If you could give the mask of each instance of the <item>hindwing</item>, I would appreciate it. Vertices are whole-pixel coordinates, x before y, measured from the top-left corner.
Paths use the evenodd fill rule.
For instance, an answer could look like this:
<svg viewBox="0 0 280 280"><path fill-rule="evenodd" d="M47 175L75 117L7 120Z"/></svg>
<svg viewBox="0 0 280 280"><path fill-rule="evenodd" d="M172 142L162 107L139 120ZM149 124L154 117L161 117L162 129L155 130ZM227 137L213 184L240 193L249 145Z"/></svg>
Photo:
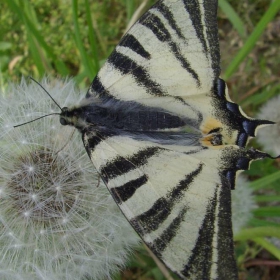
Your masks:
<svg viewBox="0 0 280 280"><path fill-rule="evenodd" d="M134 139L130 137L103 131L94 131L90 129L84 131L83 138L86 149L92 161L116 202L130 223L153 252L171 269L184 279L237 279L237 271L234 258L231 219L231 186L229 177L234 174L240 169L247 169L253 153L235 146L230 146L216 150L198 146L177 147L176 145L162 145L147 141Z"/></svg>

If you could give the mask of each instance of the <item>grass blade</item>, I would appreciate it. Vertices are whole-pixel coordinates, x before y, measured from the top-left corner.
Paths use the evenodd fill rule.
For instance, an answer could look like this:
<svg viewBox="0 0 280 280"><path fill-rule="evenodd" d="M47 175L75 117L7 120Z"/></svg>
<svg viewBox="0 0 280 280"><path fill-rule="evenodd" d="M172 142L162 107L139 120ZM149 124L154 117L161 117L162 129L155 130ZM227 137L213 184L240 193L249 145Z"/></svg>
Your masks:
<svg viewBox="0 0 280 280"><path fill-rule="evenodd" d="M270 6L261 19L247 40L242 48L234 58L226 70L223 77L226 80L230 78L237 69L242 61L243 61L253 48L261 35L264 31L267 25L275 16L280 9L280 0L275 0L277 1L272 2Z"/></svg>
<svg viewBox="0 0 280 280"><path fill-rule="evenodd" d="M255 227L279 227L280 229L280 224L275 222L262 219L254 218L253 218L249 221L248 226Z"/></svg>
<svg viewBox="0 0 280 280"><path fill-rule="evenodd" d="M280 208L276 206L269 206L265 207L260 207L253 210L254 215L258 217L280 217Z"/></svg>
<svg viewBox="0 0 280 280"><path fill-rule="evenodd" d="M35 26L29 18L28 18L26 13L22 12L22 10L19 5L17 5L16 1L12 0L6 0L6 2L9 7L19 18L24 24L29 33L37 40L40 47L44 49L44 50L51 59L55 65L57 70L60 74L65 76L69 73L67 68L63 62L57 58L51 48L45 41L43 37L39 31L37 30ZM35 46L33 45L32 47L34 52L35 50ZM40 63L37 60L36 63Z"/></svg>
<svg viewBox="0 0 280 280"><path fill-rule="evenodd" d="M97 40L96 38L94 29L92 24L93 22L91 15L91 12L89 2L88 0L85 0L86 18L87 18L88 28L88 36L90 45L92 49L91 52L93 56L93 62L92 60L93 66L93 71L94 71L93 75L95 76L97 73L100 67L98 56L98 51Z"/></svg>
<svg viewBox="0 0 280 280"><path fill-rule="evenodd" d="M278 171L276 172L268 175L255 181L250 183L250 187L255 191L265 188L269 188L270 184L280 179L280 171Z"/></svg>
<svg viewBox="0 0 280 280"><path fill-rule="evenodd" d="M82 64L85 68L86 71L85 72L87 77L92 77L95 73L95 68L84 47L84 45L78 23L78 1L76 0L72 0L73 24L74 22L74 34L77 48L78 48L81 57L82 63Z"/></svg>
<svg viewBox="0 0 280 280"><path fill-rule="evenodd" d="M280 202L280 196L278 195L279 196L271 195L259 195L255 196L255 201L259 203L260 202Z"/></svg>
<svg viewBox="0 0 280 280"><path fill-rule="evenodd" d="M244 24L242 20L235 11L229 3L225 0L219 0L219 2L218 2L220 7L223 11L231 23L237 31L242 38L246 38L246 29Z"/></svg>
<svg viewBox="0 0 280 280"><path fill-rule="evenodd" d="M257 244L261 246L273 255L279 260L280 260L280 252L279 248L274 245L270 242L268 241L264 238L255 238L251 240L253 241Z"/></svg>
<svg viewBox="0 0 280 280"><path fill-rule="evenodd" d="M280 232L279 227L256 227L254 228L244 229L234 236L234 240L237 241L251 240L257 238L262 237L260 238L267 237L273 237L280 238Z"/></svg>

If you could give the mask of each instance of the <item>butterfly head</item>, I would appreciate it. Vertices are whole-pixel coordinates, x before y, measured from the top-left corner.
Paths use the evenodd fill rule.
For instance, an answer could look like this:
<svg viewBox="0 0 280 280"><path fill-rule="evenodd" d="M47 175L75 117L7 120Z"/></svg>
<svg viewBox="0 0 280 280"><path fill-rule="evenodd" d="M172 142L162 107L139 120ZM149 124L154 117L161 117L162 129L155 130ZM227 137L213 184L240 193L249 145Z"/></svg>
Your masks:
<svg viewBox="0 0 280 280"><path fill-rule="evenodd" d="M61 125L66 126L64 125L68 125L70 124L68 119L68 115L67 117L69 111L68 107L64 107L63 106L62 111L60 115L60 121Z"/></svg>
<svg viewBox="0 0 280 280"><path fill-rule="evenodd" d="M66 125L70 125L75 127L78 129L83 129L85 125L82 117L81 110L80 108L73 108L63 107L60 116L60 121L61 125L65 126Z"/></svg>

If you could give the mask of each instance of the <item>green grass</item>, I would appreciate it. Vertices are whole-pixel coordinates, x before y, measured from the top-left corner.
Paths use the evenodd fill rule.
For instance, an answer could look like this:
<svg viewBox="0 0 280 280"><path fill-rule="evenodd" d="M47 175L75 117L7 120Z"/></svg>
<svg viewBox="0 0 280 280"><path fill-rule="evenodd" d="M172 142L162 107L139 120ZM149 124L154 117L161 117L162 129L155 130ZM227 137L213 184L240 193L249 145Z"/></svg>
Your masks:
<svg viewBox="0 0 280 280"><path fill-rule="evenodd" d="M4 0L1 9L0 52L0 66L1 70L0 85L3 90L10 81L19 81L21 76L32 76L37 79L46 74L60 77L73 76L80 87L88 87L91 81L122 35L131 17L141 2L140 0L115 0L93 1L86 0L58 1L51 0L39 1ZM240 101L248 115L254 115L262 104L270 98L279 94L279 64L280 60L279 45L279 39L273 37L273 20L280 9L280 0L271 2L266 0L229 1L220 0L219 23L221 42L222 66L223 70L222 77L226 79L232 96L235 101ZM269 252L271 257L280 260L280 249L272 244L266 237L275 237L280 238L278 224L274 219L280 217L279 203L280 199L279 185L280 181L280 175L275 162L271 161L255 162L248 174L252 180L251 186L255 192L257 201L260 207L255 210L254 217L248 227L235 236L237 243L236 249L239 267L243 269L243 264L250 256L255 257L262 247ZM133 275L143 280L154 279L159 280L164 279L162 274L145 250L141 247L129 264ZM119 274L115 279L125 279L123 274ZM154 1L149 1L147 5L151 5ZM250 255L248 251L256 253Z"/></svg>
<svg viewBox="0 0 280 280"><path fill-rule="evenodd" d="M231 12L227 12L231 21L234 20L238 25L234 23L234 26L241 36L245 38L245 39L245 43L243 47L239 51L227 68L224 74L224 77L227 81L234 73L241 63L249 54L256 44L258 40L263 33L268 24L276 15L280 8L280 1L276 1L271 4L258 23L247 39L245 37L245 33L243 25L241 20L236 16L229 16L235 14L232 9ZM223 4L227 2L223 0L224 1L220 1L220 6L224 8L226 13L229 9L225 4Z"/></svg>

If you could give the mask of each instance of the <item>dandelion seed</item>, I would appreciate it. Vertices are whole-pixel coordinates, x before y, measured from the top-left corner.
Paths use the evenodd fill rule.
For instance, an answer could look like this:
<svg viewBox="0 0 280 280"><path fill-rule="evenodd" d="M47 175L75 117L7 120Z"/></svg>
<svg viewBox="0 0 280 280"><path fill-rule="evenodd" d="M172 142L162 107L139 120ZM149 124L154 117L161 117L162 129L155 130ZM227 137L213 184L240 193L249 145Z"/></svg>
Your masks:
<svg viewBox="0 0 280 280"><path fill-rule="evenodd" d="M41 279L48 280L110 279L112 274L123 266L132 247L138 243L139 239L121 213L103 184L97 188L98 176L84 149L80 135L76 131L69 142L73 130L69 127L60 127L58 117L47 117L38 121L13 129L11 125L25 122L53 111L57 113L57 108L35 83L27 84L23 79L19 86L11 85L7 91L9 95L0 99L1 122L0 138L1 144L0 151L0 172L1 184L0 193L1 197L0 206L0 280L20 279L37 280ZM42 83L63 108L66 99L71 104L78 102L72 81L56 81L51 83L44 79Z"/></svg>
<svg viewBox="0 0 280 280"><path fill-rule="evenodd" d="M28 169L29 172L33 172L34 171L34 167L33 166L29 166Z"/></svg>
<svg viewBox="0 0 280 280"><path fill-rule="evenodd" d="M264 119L266 118L271 120L275 122L277 124L269 126L265 127L258 132L257 137L257 141L263 146L265 150L270 151L275 154L278 155L280 154L280 95L278 95L270 100L264 105L262 106L258 115L257 114L257 118Z"/></svg>

